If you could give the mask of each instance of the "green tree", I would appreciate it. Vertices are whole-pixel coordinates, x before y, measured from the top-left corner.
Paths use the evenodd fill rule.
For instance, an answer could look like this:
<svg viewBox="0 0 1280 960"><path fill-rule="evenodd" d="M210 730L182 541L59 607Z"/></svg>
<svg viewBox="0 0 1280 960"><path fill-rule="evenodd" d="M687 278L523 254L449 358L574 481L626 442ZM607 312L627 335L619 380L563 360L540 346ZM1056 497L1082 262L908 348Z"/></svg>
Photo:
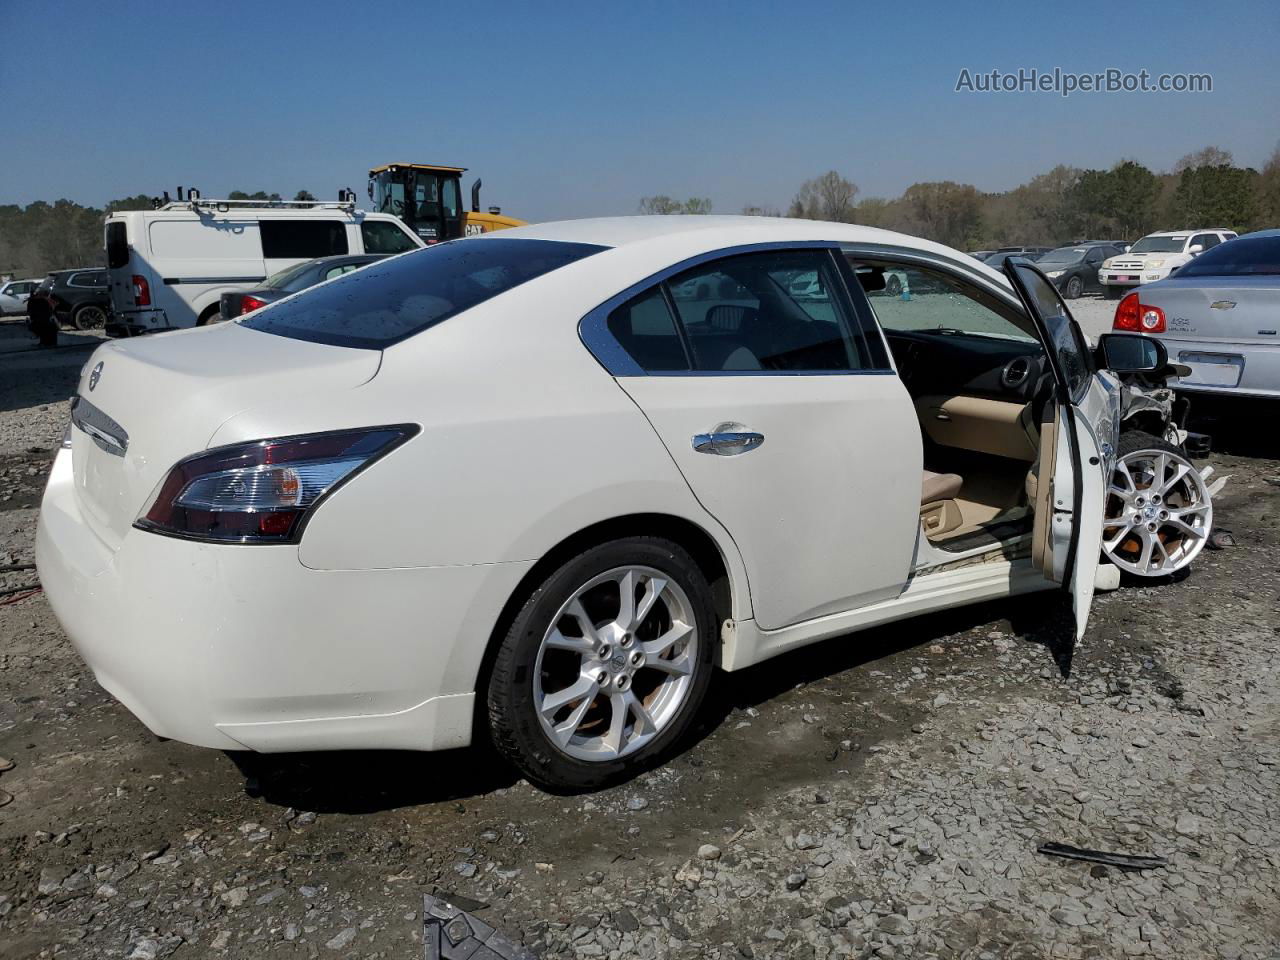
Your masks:
<svg viewBox="0 0 1280 960"><path fill-rule="evenodd" d="M1254 221L1251 225L1256 229L1280 226L1280 147L1277 147L1260 173L1255 183Z"/></svg>
<svg viewBox="0 0 1280 960"><path fill-rule="evenodd" d="M1158 178L1146 167L1130 159L1119 163L1109 171L1106 192L1110 199L1111 219L1122 238L1137 237L1151 231L1155 225L1156 203L1160 190Z"/></svg>
<svg viewBox="0 0 1280 960"><path fill-rule="evenodd" d="M1187 167L1182 170L1177 187L1172 197L1171 210L1176 224L1180 227L1222 226L1240 229L1252 223L1255 215L1257 171L1250 168L1240 168L1227 164Z"/></svg>
<svg viewBox="0 0 1280 960"><path fill-rule="evenodd" d="M922 236L953 247L964 248L977 236L981 227L981 196L974 186L947 181L915 183L905 191L903 197Z"/></svg>

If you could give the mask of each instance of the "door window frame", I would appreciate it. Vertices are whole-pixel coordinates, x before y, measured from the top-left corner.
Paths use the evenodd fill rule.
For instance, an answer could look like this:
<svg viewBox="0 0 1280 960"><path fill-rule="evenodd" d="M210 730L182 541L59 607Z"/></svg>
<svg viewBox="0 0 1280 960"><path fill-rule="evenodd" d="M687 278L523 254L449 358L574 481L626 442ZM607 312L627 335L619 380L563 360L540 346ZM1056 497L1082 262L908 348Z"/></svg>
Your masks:
<svg viewBox="0 0 1280 960"><path fill-rule="evenodd" d="M626 288L587 313L579 322L579 337L590 353L613 377L715 377L896 375L882 334L864 309L849 284L852 272L840 254L841 244L835 241L789 241L737 245L703 253L675 263ZM815 250L828 250L839 285L832 293L841 297L850 323L849 335L862 341L868 365L861 369L813 370L687 370L647 372L621 345L608 328L608 318L613 311L660 285L679 334L680 317L670 300L667 281L690 269L723 260L758 253Z"/></svg>

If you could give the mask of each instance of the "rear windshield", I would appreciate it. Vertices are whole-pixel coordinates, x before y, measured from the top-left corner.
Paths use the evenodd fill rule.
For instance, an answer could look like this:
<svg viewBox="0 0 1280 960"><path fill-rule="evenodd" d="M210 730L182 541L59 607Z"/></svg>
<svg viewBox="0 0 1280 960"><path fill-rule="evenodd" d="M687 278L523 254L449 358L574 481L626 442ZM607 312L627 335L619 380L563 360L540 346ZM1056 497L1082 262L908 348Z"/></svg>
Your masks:
<svg viewBox="0 0 1280 960"><path fill-rule="evenodd" d="M1280 236L1250 238L1246 236L1220 244L1201 254L1177 272L1176 277L1213 276L1223 276L1280 275Z"/></svg>
<svg viewBox="0 0 1280 960"><path fill-rule="evenodd" d="M446 242L381 262L252 313L241 323L252 329L302 340L359 348L382 349L532 279L608 248L589 244L487 237Z"/></svg>

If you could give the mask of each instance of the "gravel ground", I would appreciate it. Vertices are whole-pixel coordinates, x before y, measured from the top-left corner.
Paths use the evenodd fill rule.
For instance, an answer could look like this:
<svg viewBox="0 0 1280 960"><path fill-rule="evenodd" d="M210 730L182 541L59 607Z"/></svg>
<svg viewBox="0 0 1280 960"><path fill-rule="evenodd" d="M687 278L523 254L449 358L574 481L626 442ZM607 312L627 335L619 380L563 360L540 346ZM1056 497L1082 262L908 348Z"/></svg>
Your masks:
<svg viewBox="0 0 1280 960"><path fill-rule="evenodd" d="M694 744L671 764L625 787L582 798L538 793L480 749L435 755L333 754L244 758L157 740L93 683L39 594L0 606L0 755L17 763L0 781L15 800L0 809L0 955L5 958L422 957L420 895L442 892L547 958L899 958L1280 957L1280 682L1275 654L1279 628L1280 471L1275 430L1222 435L1230 421L1220 417L1215 469L1233 477L1216 505L1217 524L1234 532L1235 547L1203 554L1188 578L1100 595L1083 644L1063 642L1060 604L1048 595L963 609L828 642L741 674L720 676ZM85 350L0 356L0 566L30 562L39 493ZM1169 858L1168 867L1135 873L1036 854L1042 841ZM31 570L0 571L0 592L34 583Z"/></svg>

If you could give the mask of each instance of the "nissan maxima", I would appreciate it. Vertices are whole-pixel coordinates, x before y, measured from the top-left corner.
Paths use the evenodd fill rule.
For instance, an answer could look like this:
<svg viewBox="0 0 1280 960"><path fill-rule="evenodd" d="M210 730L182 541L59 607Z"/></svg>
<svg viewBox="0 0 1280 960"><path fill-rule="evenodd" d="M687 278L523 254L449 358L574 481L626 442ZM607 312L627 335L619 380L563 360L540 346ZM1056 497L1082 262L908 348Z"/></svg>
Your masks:
<svg viewBox="0 0 1280 960"><path fill-rule="evenodd" d="M86 363L41 509L36 562L53 609L98 681L158 735L222 750L446 749L486 736L533 782L555 790L591 789L627 777L676 750L717 671L736 671L827 637L856 644L856 630L945 608L1032 591L1065 589L1082 633L1092 598L1119 415L1116 370L1155 370L1166 362L1159 344L1139 335L1108 335L1095 352L1045 275L1015 259L1000 273L953 249L898 234L844 224L747 218L651 217L541 224L435 245L338 277L223 325L106 343ZM1140 497L1115 523L1136 528L1201 522L1195 506ZM906 277L912 296L890 295L885 276Z"/></svg>

